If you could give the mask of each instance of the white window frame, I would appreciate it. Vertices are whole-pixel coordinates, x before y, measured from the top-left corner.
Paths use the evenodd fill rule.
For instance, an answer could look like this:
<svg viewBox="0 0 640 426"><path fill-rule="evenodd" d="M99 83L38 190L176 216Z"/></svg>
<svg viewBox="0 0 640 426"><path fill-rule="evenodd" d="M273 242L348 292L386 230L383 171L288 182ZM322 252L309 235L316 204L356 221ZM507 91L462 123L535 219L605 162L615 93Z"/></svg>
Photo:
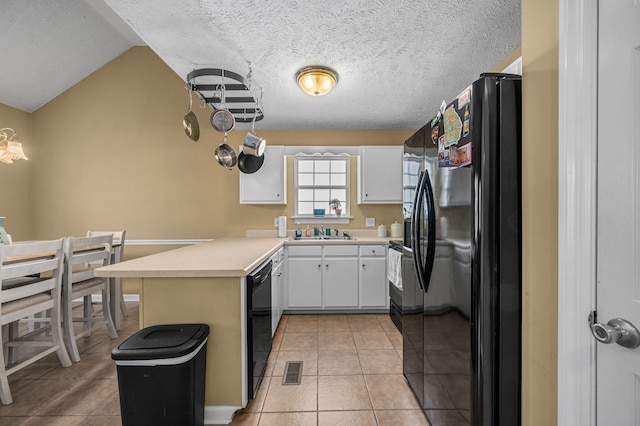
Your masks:
<svg viewBox="0 0 640 426"><path fill-rule="evenodd" d="M294 158L294 219L296 224L348 224L352 218L350 215L350 194L351 190L350 173L350 155L346 154L335 154L325 153L323 154L315 154L311 155L305 154L297 154ZM346 200L342 205L342 213L339 217L332 211L325 211L325 216L317 216L305 214L299 214L298 194L299 184L298 161L299 159L310 160L308 159L327 161L331 160L344 159L346 168L346 186L339 186L340 189L344 189L346 193ZM336 186L327 185L329 186L308 186L308 188L335 188Z"/></svg>

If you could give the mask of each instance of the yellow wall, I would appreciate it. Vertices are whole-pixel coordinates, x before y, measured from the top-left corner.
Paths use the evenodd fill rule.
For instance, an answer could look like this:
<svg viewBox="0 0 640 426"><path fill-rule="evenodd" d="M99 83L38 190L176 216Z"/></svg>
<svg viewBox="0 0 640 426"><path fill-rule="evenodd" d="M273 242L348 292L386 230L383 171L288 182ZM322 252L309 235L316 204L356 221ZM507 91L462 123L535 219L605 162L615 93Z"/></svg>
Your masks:
<svg viewBox="0 0 640 426"><path fill-rule="evenodd" d="M32 220L33 206L31 194L32 184L31 173L34 167L33 161L18 160L12 164L0 163L0 216L7 217L4 226L14 240L26 240L34 238L32 230ZM31 115L23 111L0 104L0 128L12 128L17 134L19 140L23 145L23 150L28 158L32 158L37 152L37 147L32 136Z"/></svg>
<svg viewBox="0 0 640 426"><path fill-rule="evenodd" d="M558 0L522 0L523 108L523 285L523 426L545 425L549 426L557 424L557 323L558 249L558 68Z"/></svg>
<svg viewBox="0 0 640 426"><path fill-rule="evenodd" d="M210 109L194 106L201 128L200 141L192 142L184 133L181 120L187 109L188 101L185 83L148 48L134 47L40 109L33 113L33 133L41 148L33 157L34 198L48 209L35 209L33 220L34 235L39 238L51 238L62 235L83 235L87 229L126 229L128 239L209 238L244 235L247 229L274 229L273 219L282 214L292 216L293 191L289 191L288 205L239 205L239 170L229 171L216 163L213 152L224 136L210 127L209 120ZM262 131L257 123L256 131L274 145L400 145L414 131ZM352 194L354 220L349 228L364 228L364 216L375 216L377 224L403 220L400 205L357 206L355 189ZM229 133L229 144L234 147L241 145L248 128ZM352 181L355 185L355 166L352 170Z"/></svg>

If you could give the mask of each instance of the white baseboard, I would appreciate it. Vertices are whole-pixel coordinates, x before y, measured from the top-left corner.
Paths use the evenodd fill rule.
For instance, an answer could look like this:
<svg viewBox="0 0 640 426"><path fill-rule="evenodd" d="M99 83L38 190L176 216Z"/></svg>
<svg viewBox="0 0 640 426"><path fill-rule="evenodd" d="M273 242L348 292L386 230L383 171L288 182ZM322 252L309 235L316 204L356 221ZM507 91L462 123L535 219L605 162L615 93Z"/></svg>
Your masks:
<svg viewBox="0 0 640 426"><path fill-rule="evenodd" d="M233 420L236 411L240 410L243 407L235 406L205 406L204 419L204 423L208 425L216 424L230 424Z"/></svg>

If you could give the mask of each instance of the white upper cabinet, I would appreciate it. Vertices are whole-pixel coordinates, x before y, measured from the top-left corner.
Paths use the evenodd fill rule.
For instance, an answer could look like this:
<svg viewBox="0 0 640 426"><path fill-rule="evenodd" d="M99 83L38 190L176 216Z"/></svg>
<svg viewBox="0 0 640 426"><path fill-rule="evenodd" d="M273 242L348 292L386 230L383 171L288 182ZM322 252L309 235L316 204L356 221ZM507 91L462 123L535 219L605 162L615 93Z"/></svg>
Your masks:
<svg viewBox="0 0 640 426"><path fill-rule="evenodd" d="M240 177L240 204L286 204L286 163L283 146L267 146L264 155L264 164L258 171L252 174L239 173Z"/></svg>
<svg viewBox="0 0 640 426"><path fill-rule="evenodd" d="M402 204L402 176L403 146L363 146L358 157L358 204Z"/></svg>

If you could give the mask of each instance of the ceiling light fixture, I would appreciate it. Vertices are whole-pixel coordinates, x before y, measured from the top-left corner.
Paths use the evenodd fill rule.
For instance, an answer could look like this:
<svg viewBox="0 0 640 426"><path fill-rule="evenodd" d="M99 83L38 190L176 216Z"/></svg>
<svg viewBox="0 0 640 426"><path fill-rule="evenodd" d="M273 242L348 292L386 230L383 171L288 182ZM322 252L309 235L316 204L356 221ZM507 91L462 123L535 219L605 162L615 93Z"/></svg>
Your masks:
<svg viewBox="0 0 640 426"><path fill-rule="evenodd" d="M296 80L304 92L313 96L322 96L330 92L337 82L338 80L338 73L328 67L320 66L310 66L299 70L296 75Z"/></svg>
<svg viewBox="0 0 640 426"><path fill-rule="evenodd" d="M16 132L10 128L2 128L0 131L0 162L7 163L13 163L13 160L19 160L21 159L28 160L22 149L22 144L18 140Z"/></svg>

